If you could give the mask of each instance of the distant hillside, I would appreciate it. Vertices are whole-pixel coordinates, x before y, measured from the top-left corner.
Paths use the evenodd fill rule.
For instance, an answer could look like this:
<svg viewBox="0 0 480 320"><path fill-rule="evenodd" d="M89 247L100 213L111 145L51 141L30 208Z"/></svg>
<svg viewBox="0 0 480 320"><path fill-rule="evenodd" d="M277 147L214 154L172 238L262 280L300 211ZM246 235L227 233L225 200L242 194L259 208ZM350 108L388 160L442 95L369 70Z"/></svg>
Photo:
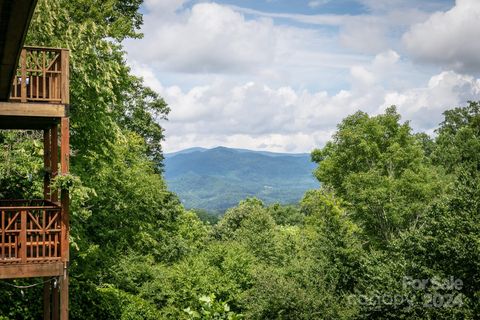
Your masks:
<svg viewBox="0 0 480 320"><path fill-rule="evenodd" d="M226 209L235 205L241 200L254 195L267 203L279 202L284 203L295 203L302 197L306 190L317 188L319 185L312 173L316 165L310 162L310 154L287 154L218 147L213 149L193 148L166 155L165 160L165 177L170 189L178 194L184 204L188 208L198 208L220 213Z"/></svg>

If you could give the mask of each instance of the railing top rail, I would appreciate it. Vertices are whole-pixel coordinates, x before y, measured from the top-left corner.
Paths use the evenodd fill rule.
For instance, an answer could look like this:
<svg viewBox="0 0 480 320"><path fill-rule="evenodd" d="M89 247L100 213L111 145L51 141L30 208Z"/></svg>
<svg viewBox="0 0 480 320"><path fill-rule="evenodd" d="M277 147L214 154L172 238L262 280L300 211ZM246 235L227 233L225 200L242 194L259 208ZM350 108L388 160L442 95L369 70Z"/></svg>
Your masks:
<svg viewBox="0 0 480 320"><path fill-rule="evenodd" d="M54 205L55 203L49 200L45 199L11 199L5 198L7 199L0 199L0 203L4 202L8 202L10 203L14 202L31 203L35 203L50 204Z"/></svg>
<svg viewBox="0 0 480 320"><path fill-rule="evenodd" d="M27 50L38 51L69 51L69 49L64 48L52 47L34 46L24 46L23 48Z"/></svg>
<svg viewBox="0 0 480 320"><path fill-rule="evenodd" d="M32 210L37 209L42 209L55 210L60 209L60 206L55 203L51 202L47 200L25 200L15 199L11 200L3 199L0 202L0 210L21 210L28 209Z"/></svg>
<svg viewBox="0 0 480 320"><path fill-rule="evenodd" d="M50 202L49 200L43 199L14 199L6 198L4 199L0 199L0 202Z"/></svg>
<svg viewBox="0 0 480 320"><path fill-rule="evenodd" d="M0 211L10 211L29 210L56 210L60 211L61 209L61 207L55 206L20 206L16 207L12 206L0 206Z"/></svg>

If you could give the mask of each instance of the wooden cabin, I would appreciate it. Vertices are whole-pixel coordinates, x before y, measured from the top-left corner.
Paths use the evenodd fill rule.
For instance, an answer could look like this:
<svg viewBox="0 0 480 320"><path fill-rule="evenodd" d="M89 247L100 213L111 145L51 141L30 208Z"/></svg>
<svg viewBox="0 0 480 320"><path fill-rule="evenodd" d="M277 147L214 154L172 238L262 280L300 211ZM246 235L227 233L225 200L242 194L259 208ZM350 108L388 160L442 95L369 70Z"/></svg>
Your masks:
<svg viewBox="0 0 480 320"><path fill-rule="evenodd" d="M52 180L58 175L66 175L69 171L69 51L65 49L34 47L24 47L24 40L37 0L0 0L0 130L38 130L43 132L44 160L44 185L43 199L0 199L0 280L20 278L38 278L36 282L44 280L44 319L68 319L68 275L69 253L69 196L67 190L56 191L51 188Z"/></svg>

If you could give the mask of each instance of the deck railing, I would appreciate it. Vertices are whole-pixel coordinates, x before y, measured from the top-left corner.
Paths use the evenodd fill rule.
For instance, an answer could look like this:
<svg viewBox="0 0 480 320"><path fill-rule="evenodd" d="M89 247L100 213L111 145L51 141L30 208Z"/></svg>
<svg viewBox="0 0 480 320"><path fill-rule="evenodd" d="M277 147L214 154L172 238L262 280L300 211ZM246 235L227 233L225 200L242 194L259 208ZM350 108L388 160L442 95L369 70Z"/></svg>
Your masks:
<svg viewBox="0 0 480 320"><path fill-rule="evenodd" d="M44 263L53 262L61 260L61 207L53 203L42 200L0 200L0 264L37 263Z"/></svg>
<svg viewBox="0 0 480 320"><path fill-rule="evenodd" d="M15 102L32 102L55 103L61 103L68 104L69 76L69 51L64 49L33 47L26 47L22 49L17 70L13 80L10 101Z"/></svg>

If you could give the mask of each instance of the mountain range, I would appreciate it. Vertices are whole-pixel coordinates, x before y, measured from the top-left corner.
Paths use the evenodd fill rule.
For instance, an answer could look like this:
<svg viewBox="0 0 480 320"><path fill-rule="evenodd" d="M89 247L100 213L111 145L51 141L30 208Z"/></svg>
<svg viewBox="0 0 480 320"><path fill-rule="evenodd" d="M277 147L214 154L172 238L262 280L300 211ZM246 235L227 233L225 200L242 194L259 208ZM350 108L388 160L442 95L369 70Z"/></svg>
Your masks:
<svg viewBox="0 0 480 320"><path fill-rule="evenodd" d="M188 208L203 209L213 213L222 214L226 209L236 205L239 201L248 197L256 197L268 204L277 202L287 204L298 202L306 191L310 189L318 188L319 184L312 173L316 165L310 161L310 154L300 154L278 153L221 147L211 149L199 148L192 148L165 155L165 177L170 190L178 194L183 204Z"/></svg>

